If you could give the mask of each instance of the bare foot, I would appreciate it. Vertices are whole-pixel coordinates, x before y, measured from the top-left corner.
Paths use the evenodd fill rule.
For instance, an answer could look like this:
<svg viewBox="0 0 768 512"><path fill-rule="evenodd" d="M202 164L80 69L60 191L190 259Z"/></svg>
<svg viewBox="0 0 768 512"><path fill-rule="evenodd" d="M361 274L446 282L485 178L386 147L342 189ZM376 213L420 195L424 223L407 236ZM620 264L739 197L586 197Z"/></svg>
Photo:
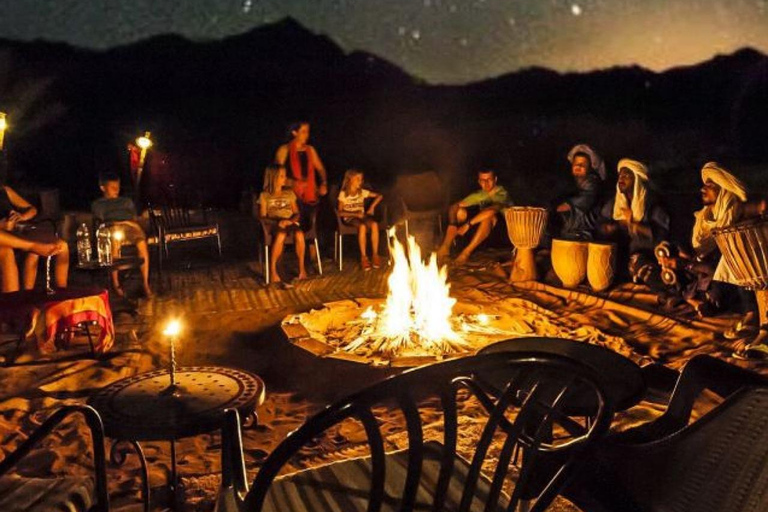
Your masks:
<svg viewBox="0 0 768 512"><path fill-rule="evenodd" d="M454 260L453 261L454 266L462 266L466 264L468 262L469 256L466 255L462 253Z"/></svg>
<svg viewBox="0 0 768 512"><path fill-rule="evenodd" d="M42 256L48 257L53 256L61 252L61 248L57 244L53 243L33 243L29 251Z"/></svg>
<svg viewBox="0 0 768 512"><path fill-rule="evenodd" d="M146 285L144 285L144 296L147 298L151 298L155 295L148 284Z"/></svg>
<svg viewBox="0 0 768 512"><path fill-rule="evenodd" d="M113 285L113 290L116 296L123 298L125 297L125 293L123 289L120 285Z"/></svg>
<svg viewBox="0 0 768 512"><path fill-rule="evenodd" d="M305 272L300 272L298 276L297 275L296 280L302 280L307 279L307 273Z"/></svg>
<svg viewBox="0 0 768 512"><path fill-rule="evenodd" d="M270 282L273 283L280 283L283 281L277 273L272 273L270 276Z"/></svg>

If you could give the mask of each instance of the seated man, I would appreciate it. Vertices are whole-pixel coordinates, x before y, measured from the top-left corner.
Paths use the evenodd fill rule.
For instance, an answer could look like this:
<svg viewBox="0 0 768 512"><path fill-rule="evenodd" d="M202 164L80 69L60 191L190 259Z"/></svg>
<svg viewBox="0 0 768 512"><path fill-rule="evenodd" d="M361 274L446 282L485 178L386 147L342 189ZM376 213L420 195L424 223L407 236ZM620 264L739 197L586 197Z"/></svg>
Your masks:
<svg viewBox="0 0 768 512"><path fill-rule="evenodd" d="M113 235L112 249L115 258L120 248L114 241L114 234L117 229L122 230L124 237L124 243L135 245L139 256L143 261L140 268L143 282L144 295L149 298L153 295L149 282L149 271L150 265L148 248L145 233L137 221L137 211L132 199L120 196L120 178L115 174L100 175L99 183L103 196L92 203L91 210L97 222L110 224ZM114 291L119 296L124 296L124 292L120 284L118 271L113 271L111 275Z"/></svg>
<svg viewBox="0 0 768 512"><path fill-rule="evenodd" d="M724 298L729 290L728 283L733 284L734 280L723 261L712 233L714 229L731 226L741 218L747 198L745 187L740 180L714 162L708 162L701 170L702 184L701 193L703 208L695 213L695 222L691 238L692 252L678 249L677 254L669 257L662 256L658 258L660 266L680 272L681 282L676 288L679 297L689 302L701 316L708 315L724 307ZM749 294L742 294L742 300L749 301ZM737 291L734 287L730 291ZM749 307L749 303L743 305Z"/></svg>
<svg viewBox="0 0 768 512"><path fill-rule="evenodd" d="M568 159L571 164L571 171L577 190L568 196L555 209L556 214L555 221L559 225L556 229L560 238L571 240L592 240L594 226L593 217L593 211L599 203L601 196L602 185L605 178L605 166L601 157L589 146L585 144L580 144L573 147L568 154Z"/></svg>
<svg viewBox="0 0 768 512"><path fill-rule="evenodd" d="M656 263L653 254L654 247L668 236L670 217L649 190L648 168L640 162L623 158L618 165L618 178L615 196L604 204L599 213L597 234L602 238L615 242L618 246L617 273L625 269L629 272L629 276L636 282L644 282L648 274Z"/></svg>
<svg viewBox="0 0 768 512"><path fill-rule="evenodd" d="M437 252L438 258L443 259L449 256L451 245L456 237L465 235L472 226L478 226L472 239L455 260L455 264L460 265L465 264L476 247L486 239L495 225L500 210L512 204L507 191L503 186L497 184L497 178L494 170L482 169L478 171L479 190L469 195L449 208L449 224L443 241ZM477 207L477 213L471 219L467 209Z"/></svg>
<svg viewBox="0 0 768 512"><path fill-rule="evenodd" d="M58 243L40 243L27 240L16 236L4 230L0 230L0 279L1 283L0 292L5 293L19 291L19 276L14 253L14 249L22 250L28 253L46 257L54 256L60 253L62 246Z"/></svg>
<svg viewBox="0 0 768 512"><path fill-rule="evenodd" d="M21 244L25 247L17 245L12 247L26 251L24 263L23 287L26 291L34 288L36 279L41 246L56 246L55 251L45 256L55 256L54 279L54 285L59 288L65 288L68 282L69 252L66 242L49 233L45 240L32 240L30 236L20 236L20 238L26 239L33 245ZM10 187L0 183L0 230L11 232L18 231L19 223L31 220L37 215L37 209ZM15 278L10 278L10 286L18 290L18 272ZM9 268L10 264L2 263ZM30 249L34 247L38 249ZM48 250L44 252L52 252Z"/></svg>

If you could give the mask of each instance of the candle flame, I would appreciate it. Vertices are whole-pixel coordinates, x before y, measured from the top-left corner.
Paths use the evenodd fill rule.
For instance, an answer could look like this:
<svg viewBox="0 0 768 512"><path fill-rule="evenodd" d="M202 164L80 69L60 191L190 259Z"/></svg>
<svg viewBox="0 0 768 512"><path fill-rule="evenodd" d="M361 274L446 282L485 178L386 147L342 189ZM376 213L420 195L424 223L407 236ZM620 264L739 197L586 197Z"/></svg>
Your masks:
<svg viewBox="0 0 768 512"><path fill-rule="evenodd" d="M174 319L168 322L165 327L163 334L166 336L174 337L178 335L181 331L182 326L180 320Z"/></svg>

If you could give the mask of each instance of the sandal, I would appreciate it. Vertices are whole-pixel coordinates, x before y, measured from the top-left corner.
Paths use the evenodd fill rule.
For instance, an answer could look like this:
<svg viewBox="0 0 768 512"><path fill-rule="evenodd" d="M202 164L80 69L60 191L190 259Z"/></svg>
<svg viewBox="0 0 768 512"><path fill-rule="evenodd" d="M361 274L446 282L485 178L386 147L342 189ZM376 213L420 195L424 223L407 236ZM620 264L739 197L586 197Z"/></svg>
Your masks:
<svg viewBox="0 0 768 512"><path fill-rule="evenodd" d="M758 328L756 325L747 324L742 320L740 320L730 328L723 333L723 337L728 340L734 340L743 338L751 336L757 334Z"/></svg>
<svg viewBox="0 0 768 512"><path fill-rule="evenodd" d="M758 360L768 360L768 345L761 343L748 345L742 352L735 352L731 355L738 360L749 360L753 361Z"/></svg>

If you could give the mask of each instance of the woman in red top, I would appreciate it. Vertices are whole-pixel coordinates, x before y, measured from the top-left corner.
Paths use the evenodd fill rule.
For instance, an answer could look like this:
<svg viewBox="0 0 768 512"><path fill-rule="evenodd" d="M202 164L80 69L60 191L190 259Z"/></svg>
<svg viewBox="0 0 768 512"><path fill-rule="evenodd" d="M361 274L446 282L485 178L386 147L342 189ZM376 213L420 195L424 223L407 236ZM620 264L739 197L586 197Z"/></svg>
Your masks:
<svg viewBox="0 0 768 512"><path fill-rule="evenodd" d="M302 230L307 232L311 227L311 220L320 198L327 194L327 176L325 168L314 147L307 144L310 134L310 124L305 121L290 124L289 129L291 140L286 144L281 145L276 152L275 159L277 164L285 166L294 192L297 196Z"/></svg>

